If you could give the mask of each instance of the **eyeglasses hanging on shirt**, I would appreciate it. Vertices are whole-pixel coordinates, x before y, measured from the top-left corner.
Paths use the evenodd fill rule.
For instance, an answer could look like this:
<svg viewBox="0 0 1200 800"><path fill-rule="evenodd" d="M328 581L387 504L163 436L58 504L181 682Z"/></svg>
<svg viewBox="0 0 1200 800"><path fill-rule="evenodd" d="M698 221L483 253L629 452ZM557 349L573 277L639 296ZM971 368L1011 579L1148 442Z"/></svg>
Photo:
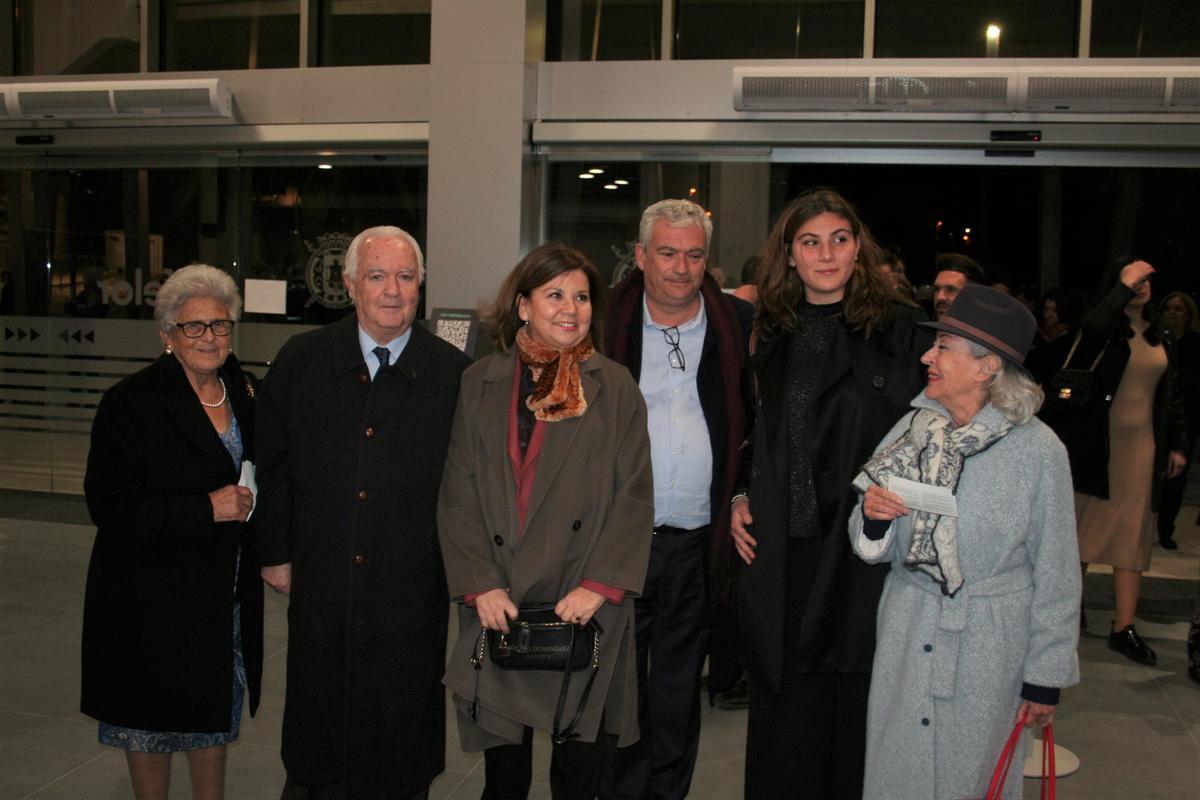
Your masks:
<svg viewBox="0 0 1200 800"><path fill-rule="evenodd" d="M666 342L671 348L668 354L668 360L671 367L683 371L686 369L686 362L684 354L680 347L680 333L677 326L663 329L662 330Z"/></svg>

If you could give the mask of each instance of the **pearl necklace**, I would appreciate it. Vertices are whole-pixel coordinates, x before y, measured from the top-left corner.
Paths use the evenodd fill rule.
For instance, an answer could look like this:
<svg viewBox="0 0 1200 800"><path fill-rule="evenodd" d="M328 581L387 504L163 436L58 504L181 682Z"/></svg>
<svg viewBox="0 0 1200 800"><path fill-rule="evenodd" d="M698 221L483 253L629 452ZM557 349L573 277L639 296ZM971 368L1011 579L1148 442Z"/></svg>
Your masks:
<svg viewBox="0 0 1200 800"><path fill-rule="evenodd" d="M206 402L201 399L200 400L201 405L207 408L218 408L226 402L227 398L227 390L222 378L218 376L218 381L220 384L223 392L222 397L219 401L212 403Z"/></svg>

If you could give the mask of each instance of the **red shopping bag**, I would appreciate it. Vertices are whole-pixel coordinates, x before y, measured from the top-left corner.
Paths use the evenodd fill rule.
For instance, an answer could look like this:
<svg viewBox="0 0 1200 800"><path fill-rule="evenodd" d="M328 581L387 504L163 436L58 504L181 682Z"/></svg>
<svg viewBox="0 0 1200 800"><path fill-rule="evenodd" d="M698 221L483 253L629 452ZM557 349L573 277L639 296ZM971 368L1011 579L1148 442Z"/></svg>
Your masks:
<svg viewBox="0 0 1200 800"><path fill-rule="evenodd" d="M997 763L984 800L999 800L1018 746L1024 727L1025 719L1023 715L1016 722ZM1055 761L1052 726L1046 726L1043 730L1042 772L1040 800L1055 800Z"/></svg>

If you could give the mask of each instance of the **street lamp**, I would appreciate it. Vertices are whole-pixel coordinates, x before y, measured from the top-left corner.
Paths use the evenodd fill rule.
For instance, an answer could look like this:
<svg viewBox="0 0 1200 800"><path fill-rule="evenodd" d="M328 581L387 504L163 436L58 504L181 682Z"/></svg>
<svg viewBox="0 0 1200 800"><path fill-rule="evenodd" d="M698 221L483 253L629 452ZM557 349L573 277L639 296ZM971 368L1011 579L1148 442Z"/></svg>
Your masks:
<svg viewBox="0 0 1200 800"><path fill-rule="evenodd" d="M995 24L989 24L986 29L986 57L992 58L998 57L998 53L1001 35L1001 27Z"/></svg>

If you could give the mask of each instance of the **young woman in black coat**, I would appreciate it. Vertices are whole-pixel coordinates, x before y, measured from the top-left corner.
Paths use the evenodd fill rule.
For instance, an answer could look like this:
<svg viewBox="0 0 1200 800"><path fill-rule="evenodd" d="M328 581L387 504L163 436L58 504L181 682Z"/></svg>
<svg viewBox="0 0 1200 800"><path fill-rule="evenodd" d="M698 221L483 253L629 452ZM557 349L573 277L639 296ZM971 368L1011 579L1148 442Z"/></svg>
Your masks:
<svg viewBox="0 0 1200 800"><path fill-rule="evenodd" d="M771 232L761 260L753 364L759 392L755 431L742 484L749 491L734 498L732 532L744 565L738 577L738 612L748 657L751 685L744 794L748 798L857 797L862 795L867 700L875 640L875 616L887 566L865 564L851 553L847 524L855 497L850 481L925 382L920 358L932 338L915 326L921 312L902 303L878 268L878 250L853 206L832 189L807 191L787 206Z"/></svg>
<svg viewBox="0 0 1200 800"><path fill-rule="evenodd" d="M99 742L125 750L135 795L139 798L167 798L172 752L186 751L195 799L223 797L226 743L237 739L245 691L249 693L251 715L257 708L262 664L262 583L247 520L253 505L252 492L238 483L243 462L253 459L254 387L230 352L230 337L242 305L231 276L209 265L191 265L172 274L157 294L156 316L165 353L146 368L121 380L103 395L94 420L84 487L89 510L98 528L88 573L83 620L81 710L100 721Z"/></svg>

